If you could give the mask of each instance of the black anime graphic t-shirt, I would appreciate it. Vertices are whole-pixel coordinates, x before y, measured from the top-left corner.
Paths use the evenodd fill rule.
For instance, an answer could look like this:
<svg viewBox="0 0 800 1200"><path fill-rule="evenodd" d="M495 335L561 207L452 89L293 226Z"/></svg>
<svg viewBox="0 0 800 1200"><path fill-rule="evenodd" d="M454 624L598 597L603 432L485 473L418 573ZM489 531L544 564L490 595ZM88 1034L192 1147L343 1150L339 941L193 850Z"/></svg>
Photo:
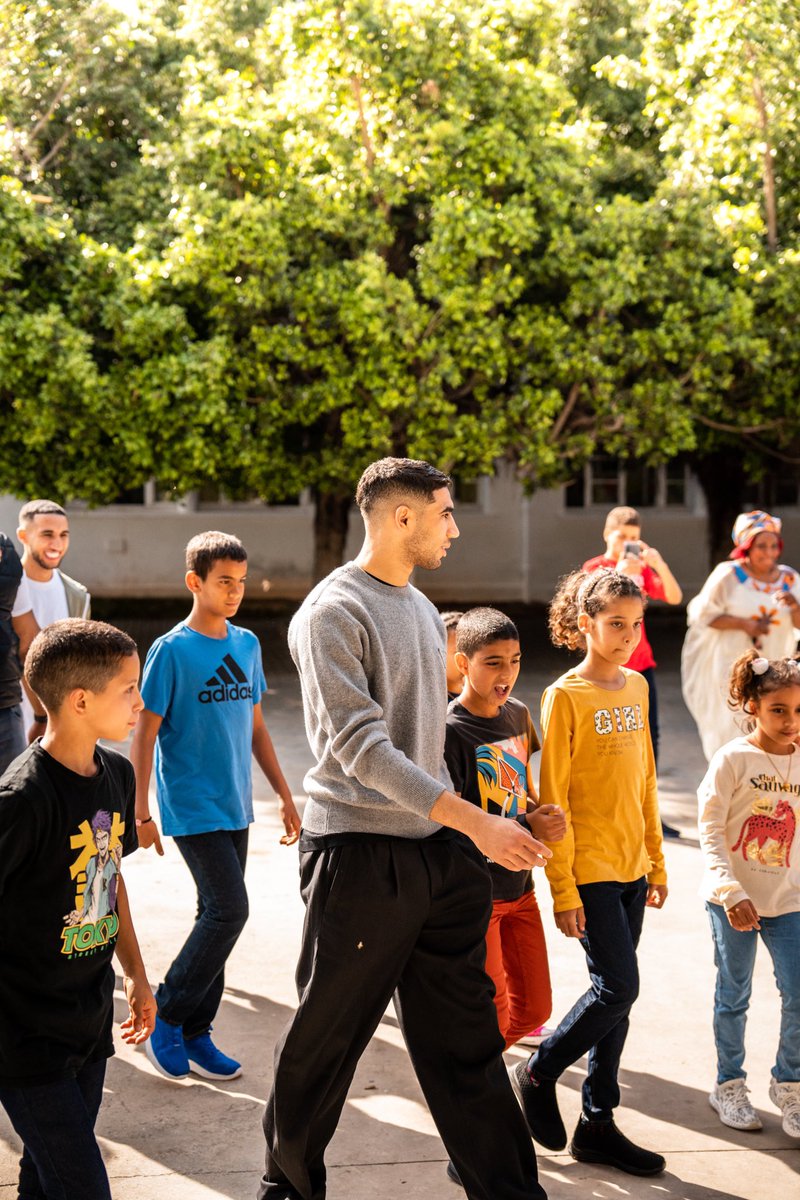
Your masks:
<svg viewBox="0 0 800 1200"><path fill-rule="evenodd" d="M445 739L445 760L455 789L465 799L492 814L518 819L528 810L528 765L530 758L540 747L527 707L511 696L495 718L476 717L457 701L449 705ZM516 900L533 888L530 870L513 871L489 862L494 900Z"/></svg>
<svg viewBox="0 0 800 1200"><path fill-rule="evenodd" d="M5 1083L49 1082L70 1075L86 1063L113 1055L112 1028L114 977L111 961L118 933L117 894L120 858L137 847L134 814L135 781L131 764L118 753L98 746L95 756L98 772L91 778L76 774L49 755L38 741L10 766L0 781L0 1078Z"/></svg>

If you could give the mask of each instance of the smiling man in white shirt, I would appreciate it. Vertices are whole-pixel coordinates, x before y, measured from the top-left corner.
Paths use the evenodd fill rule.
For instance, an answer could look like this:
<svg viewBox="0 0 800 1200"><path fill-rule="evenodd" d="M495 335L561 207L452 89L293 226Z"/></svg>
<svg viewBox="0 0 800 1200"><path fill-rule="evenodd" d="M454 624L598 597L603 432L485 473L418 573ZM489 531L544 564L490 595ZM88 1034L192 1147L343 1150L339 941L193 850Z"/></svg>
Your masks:
<svg viewBox="0 0 800 1200"><path fill-rule="evenodd" d="M88 619L90 615L90 596L86 588L60 570L60 564L69 547L69 525L66 513L61 506L50 500L36 499L26 503L20 510L17 536L23 547L22 563L33 613L39 628L43 629L57 620L73 617ZM23 696L23 717L29 740L43 733L46 720L43 709L34 710L27 696Z"/></svg>

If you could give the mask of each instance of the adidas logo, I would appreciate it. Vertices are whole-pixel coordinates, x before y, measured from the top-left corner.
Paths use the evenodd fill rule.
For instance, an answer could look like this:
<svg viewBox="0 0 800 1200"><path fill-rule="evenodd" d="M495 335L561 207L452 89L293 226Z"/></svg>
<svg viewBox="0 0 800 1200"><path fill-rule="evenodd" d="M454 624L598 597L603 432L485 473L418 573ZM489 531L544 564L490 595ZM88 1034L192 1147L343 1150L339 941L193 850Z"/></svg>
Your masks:
<svg viewBox="0 0 800 1200"><path fill-rule="evenodd" d="M206 685L198 694L199 701L204 704L244 699L252 700L252 688L249 684L247 678L232 655L226 654L218 668L216 674L206 681Z"/></svg>

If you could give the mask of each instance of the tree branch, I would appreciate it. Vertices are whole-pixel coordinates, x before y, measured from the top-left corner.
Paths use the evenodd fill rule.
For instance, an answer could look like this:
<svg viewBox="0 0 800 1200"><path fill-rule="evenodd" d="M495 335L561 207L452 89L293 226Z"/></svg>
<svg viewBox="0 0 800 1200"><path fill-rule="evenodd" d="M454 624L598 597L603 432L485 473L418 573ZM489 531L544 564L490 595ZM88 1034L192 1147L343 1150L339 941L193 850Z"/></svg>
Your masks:
<svg viewBox="0 0 800 1200"><path fill-rule="evenodd" d="M555 442L560 436L576 405L580 392L581 384L578 382L574 382L571 387L563 407L552 427L549 437L550 442Z"/></svg>
<svg viewBox="0 0 800 1200"><path fill-rule="evenodd" d="M744 436L751 436L758 433L773 432L783 427L783 421L779 419L769 423L751 426L741 426L717 421L692 411L692 418L702 424L717 431L736 434Z"/></svg>

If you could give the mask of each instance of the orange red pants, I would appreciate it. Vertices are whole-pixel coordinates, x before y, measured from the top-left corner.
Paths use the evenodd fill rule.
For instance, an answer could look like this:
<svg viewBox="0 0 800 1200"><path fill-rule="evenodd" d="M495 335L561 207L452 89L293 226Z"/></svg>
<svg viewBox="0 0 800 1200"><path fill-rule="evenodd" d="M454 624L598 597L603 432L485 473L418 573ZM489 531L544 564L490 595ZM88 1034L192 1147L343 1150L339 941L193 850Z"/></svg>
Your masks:
<svg viewBox="0 0 800 1200"><path fill-rule="evenodd" d="M516 900L494 902L486 938L486 970L495 985L495 1002L500 1030L507 1049L521 1038L546 1022L552 1012L552 994L544 930L535 894L532 890Z"/></svg>

